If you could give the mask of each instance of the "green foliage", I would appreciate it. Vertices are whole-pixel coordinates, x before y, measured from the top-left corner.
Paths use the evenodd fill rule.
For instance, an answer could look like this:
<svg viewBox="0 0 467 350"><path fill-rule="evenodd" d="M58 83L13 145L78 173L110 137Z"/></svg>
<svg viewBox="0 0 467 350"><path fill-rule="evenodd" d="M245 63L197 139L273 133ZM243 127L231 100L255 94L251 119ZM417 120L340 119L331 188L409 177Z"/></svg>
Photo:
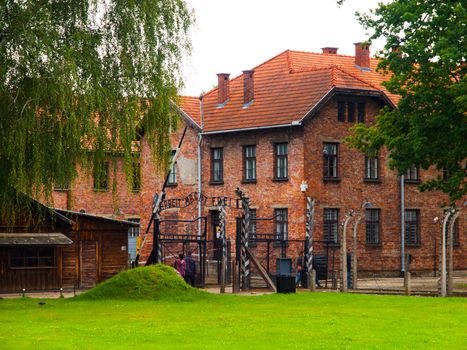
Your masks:
<svg viewBox="0 0 467 350"><path fill-rule="evenodd" d="M466 57L467 11L465 1L411 0L396 0L379 6L369 14L358 14L359 20L365 28L373 31L372 40L383 36L386 40L385 48L379 53L381 60L378 68L381 72L390 74L390 79L384 84L388 92L402 96L396 109L385 108L381 112L374 126L368 127L360 125L353 128L354 134L348 141L357 148L361 149L386 147L390 152L390 166L402 174L413 165L426 169L433 166L440 171L439 177L424 182L421 186L421 190L440 190L448 194L452 203L466 194L467 146L467 70ZM441 172L445 168L450 178L442 180Z"/></svg>
<svg viewBox="0 0 467 350"><path fill-rule="evenodd" d="M164 159L169 148L169 129L176 126L172 102L182 84L180 77L180 62L183 54L191 49L187 34L194 20L193 15L183 0L144 0L138 1L116 0L72 0L68 1L2 0L0 4L0 213L3 217L11 208L15 191L26 193L41 198L50 194L53 185L69 183L76 175L76 165L81 163L89 167L95 165L99 170L106 156L117 152L124 156L126 166L132 163L139 133L143 130L152 148L154 160ZM127 166L127 178L131 181L132 170Z"/></svg>
<svg viewBox="0 0 467 350"><path fill-rule="evenodd" d="M206 295L199 290L188 285L173 268L162 264L158 264L146 267L141 267L129 270L123 271L86 292L78 296L77 299L82 300L98 300L117 299L140 300L147 300L170 299L183 300Z"/></svg>

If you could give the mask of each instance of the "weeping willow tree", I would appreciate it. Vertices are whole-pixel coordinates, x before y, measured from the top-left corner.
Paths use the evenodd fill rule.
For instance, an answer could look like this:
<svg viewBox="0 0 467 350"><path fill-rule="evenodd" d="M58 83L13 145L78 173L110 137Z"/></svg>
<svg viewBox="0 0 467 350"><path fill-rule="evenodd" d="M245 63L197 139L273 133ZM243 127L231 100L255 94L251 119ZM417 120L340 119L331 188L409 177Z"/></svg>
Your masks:
<svg viewBox="0 0 467 350"><path fill-rule="evenodd" d="M142 129L151 146L154 159L166 161L169 148L169 131L175 121L171 104L181 86L180 64L182 56L191 50L188 32L194 21L193 13L182 0L76 0L63 1L42 0L0 0L0 214L4 222L10 220L17 210L22 210L25 194L38 198L50 195L53 184L66 184L75 177L77 164L82 164L99 169L106 155L117 152L124 157L127 175L135 156L135 141Z"/></svg>

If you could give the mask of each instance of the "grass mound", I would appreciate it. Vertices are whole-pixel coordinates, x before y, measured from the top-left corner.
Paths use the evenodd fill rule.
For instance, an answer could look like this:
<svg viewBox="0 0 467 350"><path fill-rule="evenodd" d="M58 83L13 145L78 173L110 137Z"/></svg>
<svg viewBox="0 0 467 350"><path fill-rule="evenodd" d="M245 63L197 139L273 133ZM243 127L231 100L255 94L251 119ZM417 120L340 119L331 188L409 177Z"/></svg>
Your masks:
<svg viewBox="0 0 467 350"><path fill-rule="evenodd" d="M82 300L119 299L152 300L163 299L177 299L181 300L192 299L206 293L190 286L177 274L173 268L162 264L142 267L124 271L101 283L94 288L83 293L77 297Z"/></svg>

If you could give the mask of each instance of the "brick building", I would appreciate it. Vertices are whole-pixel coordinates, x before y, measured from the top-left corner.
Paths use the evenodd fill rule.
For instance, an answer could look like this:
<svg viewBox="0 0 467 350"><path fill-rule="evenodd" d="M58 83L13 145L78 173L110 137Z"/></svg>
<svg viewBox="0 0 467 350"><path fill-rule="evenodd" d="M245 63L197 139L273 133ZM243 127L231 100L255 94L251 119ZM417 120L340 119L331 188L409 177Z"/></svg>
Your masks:
<svg viewBox="0 0 467 350"><path fill-rule="evenodd" d="M436 170L410 169L401 185L401 177L389 168L386 150L367 155L349 148L343 141L351 126L359 122L371 124L382 106L395 107L398 97L388 93L380 83L386 79L376 72L377 60L370 58L369 47L357 43L355 56L338 55L336 48L323 48L323 54L286 51L233 79L226 73L218 74L218 87L199 98L183 97L179 104L182 126L171 138L175 149L184 126L189 126L167 192L167 198L182 198L191 192L198 191L209 197L220 196L235 197L235 190L238 186L249 196L255 217L275 217L268 229L290 239L305 239L306 196L315 198L314 234L317 254L324 254L326 249L338 247L341 238L340 225L348 210L358 210L364 217L357 231L359 271L397 273L401 270L401 217L404 206L405 251L413 256L412 270L431 271L437 268L440 246L440 226L432 220L443 215L442 205L448 198L440 192L421 193L417 188L419 181L442 175ZM129 220L140 220L143 230L147 227L154 195L162 187L162 176L150 162L148 147L143 138L141 153L141 184L132 190L124 186L121 161L117 158L108 161L118 163L119 188L112 192L109 187L98 188L90 175L81 175L69 190L55 192L55 205L107 216L116 215ZM173 208L163 212L168 217L191 218L201 215L208 217L209 238L214 240L218 208L206 203L199 203L184 209ZM455 227L454 269L467 269L465 216L462 212ZM227 233L231 240L235 238L237 209L227 207ZM152 247L150 240L143 250L143 258L148 255ZM360 209L365 199L373 205L366 209ZM107 184L113 183L111 173Z"/></svg>

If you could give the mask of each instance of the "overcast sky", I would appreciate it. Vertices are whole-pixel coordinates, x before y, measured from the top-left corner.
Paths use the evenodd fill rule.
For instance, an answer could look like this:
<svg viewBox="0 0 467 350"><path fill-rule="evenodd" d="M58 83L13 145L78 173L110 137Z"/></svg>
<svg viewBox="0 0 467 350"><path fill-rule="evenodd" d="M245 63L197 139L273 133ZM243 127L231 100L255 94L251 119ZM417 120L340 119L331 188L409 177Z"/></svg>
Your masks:
<svg viewBox="0 0 467 350"><path fill-rule="evenodd" d="M242 70L250 69L288 49L304 51L321 52L321 47L330 46L339 48L338 54L354 55L354 47L353 43L366 40L368 36L363 28L358 24L354 14L356 10L366 12L382 0L347 0L341 8L336 4L336 0L185 0L190 7L194 9L197 22L191 35L193 47L192 56L186 59L184 72L185 88L182 94L197 96L212 89L217 83L216 73L230 73L232 78L240 74ZM371 55L382 46L383 42L375 42L371 49Z"/></svg>

